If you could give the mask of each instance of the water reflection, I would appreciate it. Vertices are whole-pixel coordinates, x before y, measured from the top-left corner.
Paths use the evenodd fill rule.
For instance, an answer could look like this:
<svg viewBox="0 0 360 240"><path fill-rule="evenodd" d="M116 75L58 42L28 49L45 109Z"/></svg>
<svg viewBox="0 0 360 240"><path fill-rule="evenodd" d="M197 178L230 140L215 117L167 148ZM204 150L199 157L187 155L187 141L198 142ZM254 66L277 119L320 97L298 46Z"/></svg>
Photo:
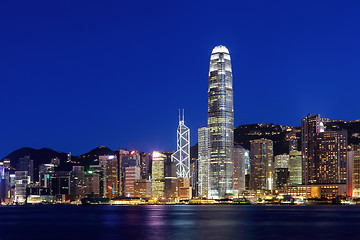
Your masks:
<svg viewBox="0 0 360 240"><path fill-rule="evenodd" d="M250 240L264 239L268 240L275 239L286 239L297 240L310 239L360 239L360 234L358 230L360 226L360 207L309 206L305 207L291 206L227 206L87 206L66 206L46 207L42 206L24 207L0 207L0 240L15 239L32 239L40 234L45 238L58 239L110 239L114 240L123 239L139 239L143 240L152 239L233 239Z"/></svg>

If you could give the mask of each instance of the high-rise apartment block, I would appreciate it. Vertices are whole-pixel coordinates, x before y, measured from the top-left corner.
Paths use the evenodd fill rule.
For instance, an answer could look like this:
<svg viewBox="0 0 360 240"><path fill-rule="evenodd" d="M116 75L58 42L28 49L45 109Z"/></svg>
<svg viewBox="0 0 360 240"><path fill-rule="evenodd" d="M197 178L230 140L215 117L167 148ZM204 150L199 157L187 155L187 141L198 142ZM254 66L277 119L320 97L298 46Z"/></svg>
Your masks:
<svg viewBox="0 0 360 240"><path fill-rule="evenodd" d="M209 198L222 198L229 194L233 194L233 157L234 135L234 121L233 98L233 83L231 61L230 55L228 49L224 46L216 46L212 51L210 62L208 96L208 125L210 142L210 155L209 186Z"/></svg>

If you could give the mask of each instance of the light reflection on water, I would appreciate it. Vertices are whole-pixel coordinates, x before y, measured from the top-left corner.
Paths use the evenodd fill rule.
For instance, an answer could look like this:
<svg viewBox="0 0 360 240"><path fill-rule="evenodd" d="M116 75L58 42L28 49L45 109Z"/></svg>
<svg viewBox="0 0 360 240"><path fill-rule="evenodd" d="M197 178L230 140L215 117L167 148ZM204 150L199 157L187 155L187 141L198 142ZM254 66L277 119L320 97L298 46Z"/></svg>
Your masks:
<svg viewBox="0 0 360 240"><path fill-rule="evenodd" d="M30 236L51 236L51 239L109 239L113 240L122 239L218 239L302 239L344 239L348 237L354 239L360 239L360 207L354 206L347 207L337 206L234 206L225 205L221 206L37 206L15 207L0 207L0 240L15 239L35 239Z"/></svg>

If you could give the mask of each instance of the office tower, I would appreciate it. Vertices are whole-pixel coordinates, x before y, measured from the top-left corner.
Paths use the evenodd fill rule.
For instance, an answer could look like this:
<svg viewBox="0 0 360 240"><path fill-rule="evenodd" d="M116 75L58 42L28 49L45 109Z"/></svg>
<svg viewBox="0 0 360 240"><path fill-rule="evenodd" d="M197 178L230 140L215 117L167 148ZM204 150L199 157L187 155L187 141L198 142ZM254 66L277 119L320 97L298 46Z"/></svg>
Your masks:
<svg viewBox="0 0 360 240"><path fill-rule="evenodd" d="M16 170L19 171L27 171L30 178L30 180L31 184L34 180L34 163L32 159L30 159L30 156L25 156L21 158L19 158L19 159Z"/></svg>
<svg viewBox="0 0 360 240"><path fill-rule="evenodd" d="M141 179L150 179L151 172L151 168L152 154L150 153L142 153L141 156L140 160L141 174Z"/></svg>
<svg viewBox="0 0 360 240"><path fill-rule="evenodd" d="M26 188L29 183L29 179L28 172L26 171L15 171L15 202L18 203L25 203L26 199Z"/></svg>
<svg viewBox="0 0 360 240"><path fill-rule="evenodd" d="M50 187L50 182L51 178L55 171L55 166L52 164L43 164L39 165L39 185L42 187Z"/></svg>
<svg viewBox="0 0 360 240"><path fill-rule="evenodd" d="M210 154L209 187L209 198L222 198L229 194L232 194L233 180L233 156L234 134L234 121L233 100L232 77L231 61L229 52L227 48L223 46L216 46L212 51L210 62L209 73L208 102L208 125L210 142Z"/></svg>
<svg viewBox="0 0 360 240"><path fill-rule="evenodd" d="M316 183L318 164L316 150L317 134L320 133L321 127L321 119L319 114L313 115L309 114L304 118L302 119L301 126L302 133L301 137L302 141L302 154L303 158L302 167L302 180L303 184L307 184Z"/></svg>
<svg viewBox="0 0 360 240"><path fill-rule="evenodd" d="M289 155L287 154L283 154L275 156L275 168L288 168L289 160Z"/></svg>
<svg viewBox="0 0 360 240"><path fill-rule="evenodd" d="M84 176L84 184L85 190L84 188L85 194L86 196L97 197L102 197L100 194L100 182L101 184L100 178L100 174L98 173L93 172L93 170L90 170L86 172Z"/></svg>
<svg viewBox="0 0 360 240"><path fill-rule="evenodd" d="M302 184L302 156L301 151L291 151L289 154L289 179L288 184L291 185L298 185Z"/></svg>
<svg viewBox="0 0 360 240"><path fill-rule="evenodd" d="M247 158L249 151L239 145L235 145L233 150L234 152L234 157L233 155L234 163L233 184L234 184L233 188L239 194L241 194L244 190L245 192L245 166Z"/></svg>
<svg viewBox="0 0 360 240"><path fill-rule="evenodd" d="M186 199L191 199L192 197L192 189L190 185L190 179L188 178L178 178L178 198L181 199L185 200Z"/></svg>
<svg viewBox="0 0 360 240"><path fill-rule="evenodd" d="M106 170L104 166L98 165L90 165L90 170L87 172L90 173L97 174L99 177L99 197L105 197L106 193L107 184L106 179Z"/></svg>
<svg viewBox="0 0 360 240"><path fill-rule="evenodd" d="M355 197L360 197L360 149L358 150L353 151L353 188L353 192L352 196Z"/></svg>
<svg viewBox="0 0 360 240"><path fill-rule="evenodd" d="M103 156L99 156L99 162L101 167L102 165L105 169L106 184L106 188L105 197L110 198L114 198L119 196L118 169L118 161L116 156L112 155L101 155Z"/></svg>
<svg viewBox="0 0 360 240"><path fill-rule="evenodd" d="M85 177L84 166L73 166L73 168L71 172L70 173L70 195L71 195L76 199L83 198L85 195Z"/></svg>
<svg viewBox="0 0 360 240"><path fill-rule="evenodd" d="M125 170L125 196L128 197L134 197L134 191L135 181L140 179L140 167L136 166L132 167L126 167Z"/></svg>
<svg viewBox="0 0 360 240"><path fill-rule="evenodd" d="M179 124L177 130L177 151L171 156L171 160L176 163L177 173L177 177L180 178L190 178L190 131L188 127L184 124L184 112L181 118L179 112Z"/></svg>
<svg viewBox="0 0 360 240"><path fill-rule="evenodd" d="M208 197L209 172L210 149L209 136L209 132L207 127L203 127L198 129L198 196L201 197Z"/></svg>
<svg viewBox="0 0 360 240"><path fill-rule="evenodd" d="M318 159L317 164L317 174L316 183L324 184L325 183L346 183L347 173L347 135L346 131L341 132L333 131L326 131L318 133L317 142L317 155Z"/></svg>
<svg viewBox="0 0 360 240"><path fill-rule="evenodd" d="M119 150L119 161L118 178L119 184L118 182L119 195L122 196L126 196L125 193L125 169L128 167L140 167L141 157L141 153L138 151L133 150L131 151L120 149Z"/></svg>
<svg viewBox="0 0 360 240"><path fill-rule="evenodd" d="M52 193L54 196L59 195L69 195L70 193L70 172L66 171L57 171L59 172L55 172L51 177L51 189Z"/></svg>
<svg viewBox="0 0 360 240"><path fill-rule="evenodd" d="M178 194L178 181L176 177L165 177L165 182L164 197L168 199L173 199L177 198Z"/></svg>
<svg viewBox="0 0 360 240"><path fill-rule="evenodd" d="M273 154L273 141L266 139L259 139L255 140L251 140L250 143L250 189L255 190L273 190L274 175L273 173L274 169Z"/></svg>
<svg viewBox="0 0 360 240"><path fill-rule="evenodd" d="M152 160L152 196L157 198L165 196L164 195L164 189L165 185L164 180L165 182L164 169L164 162L167 156L159 152L154 151L153 153Z"/></svg>
<svg viewBox="0 0 360 240"><path fill-rule="evenodd" d="M143 198L151 198L152 194L152 183L150 180L144 179L140 179L135 181L134 192L134 197Z"/></svg>

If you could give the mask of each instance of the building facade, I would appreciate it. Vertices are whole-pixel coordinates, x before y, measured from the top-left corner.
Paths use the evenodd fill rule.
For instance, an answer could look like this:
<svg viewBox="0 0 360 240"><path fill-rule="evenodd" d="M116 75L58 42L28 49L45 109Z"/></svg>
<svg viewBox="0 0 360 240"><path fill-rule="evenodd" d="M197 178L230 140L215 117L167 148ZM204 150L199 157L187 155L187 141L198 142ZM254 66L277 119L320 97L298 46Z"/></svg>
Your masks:
<svg viewBox="0 0 360 240"><path fill-rule="evenodd" d="M178 178L190 178L190 130L184 123L184 112L181 119L180 114L179 115L179 124L177 130L177 151L173 154L171 156L171 160L176 163L176 174Z"/></svg>
<svg viewBox="0 0 360 240"><path fill-rule="evenodd" d="M209 175L209 160L210 156L209 147L209 132L207 127L203 127L198 129L198 196L201 197L208 197Z"/></svg>
<svg viewBox="0 0 360 240"><path fill-rule="evenodd" d="M233 183L233 187L235 191L239 194L241 194L244 190L245 192L245 170L247 158L249 157L249 151L239 145L235 145L234 148L233 152L234 156L233 155L234 163Z"/></svg>
<svg viewBox="0 0 360 240"><path fill-rule="evenodd" d="M289 179L288 184L291 185L298 185L302 184L302 158L301 151L291 151L289 154Z"/></svg>
<svg viewBox="0 0 360 240"><path fill-rule="evenodd" d="M234 121L233 98L233 83L231 61L229 52L227 48L223 46L216 46L212 51L210 62L208 96L208 124L210 143L210 155L209 186L209 198L222 198L233 192L233 156L234 134Z"/></svg>
<svg viewBox="0 0 360 240"><path fill-rule="evenodd" d="M165 160L167 156L159 152L154 151L153 153L152 162L152 196L157 198L162 197L164 196L165 184L164 165Z"/></svg>
<svg viewBox="0 0 360 240"><path fill-rule="evenodd" d="M273 148L273 141L266 139L258 139L250 141L250 190L273 190L274 176Z"/></svg>

